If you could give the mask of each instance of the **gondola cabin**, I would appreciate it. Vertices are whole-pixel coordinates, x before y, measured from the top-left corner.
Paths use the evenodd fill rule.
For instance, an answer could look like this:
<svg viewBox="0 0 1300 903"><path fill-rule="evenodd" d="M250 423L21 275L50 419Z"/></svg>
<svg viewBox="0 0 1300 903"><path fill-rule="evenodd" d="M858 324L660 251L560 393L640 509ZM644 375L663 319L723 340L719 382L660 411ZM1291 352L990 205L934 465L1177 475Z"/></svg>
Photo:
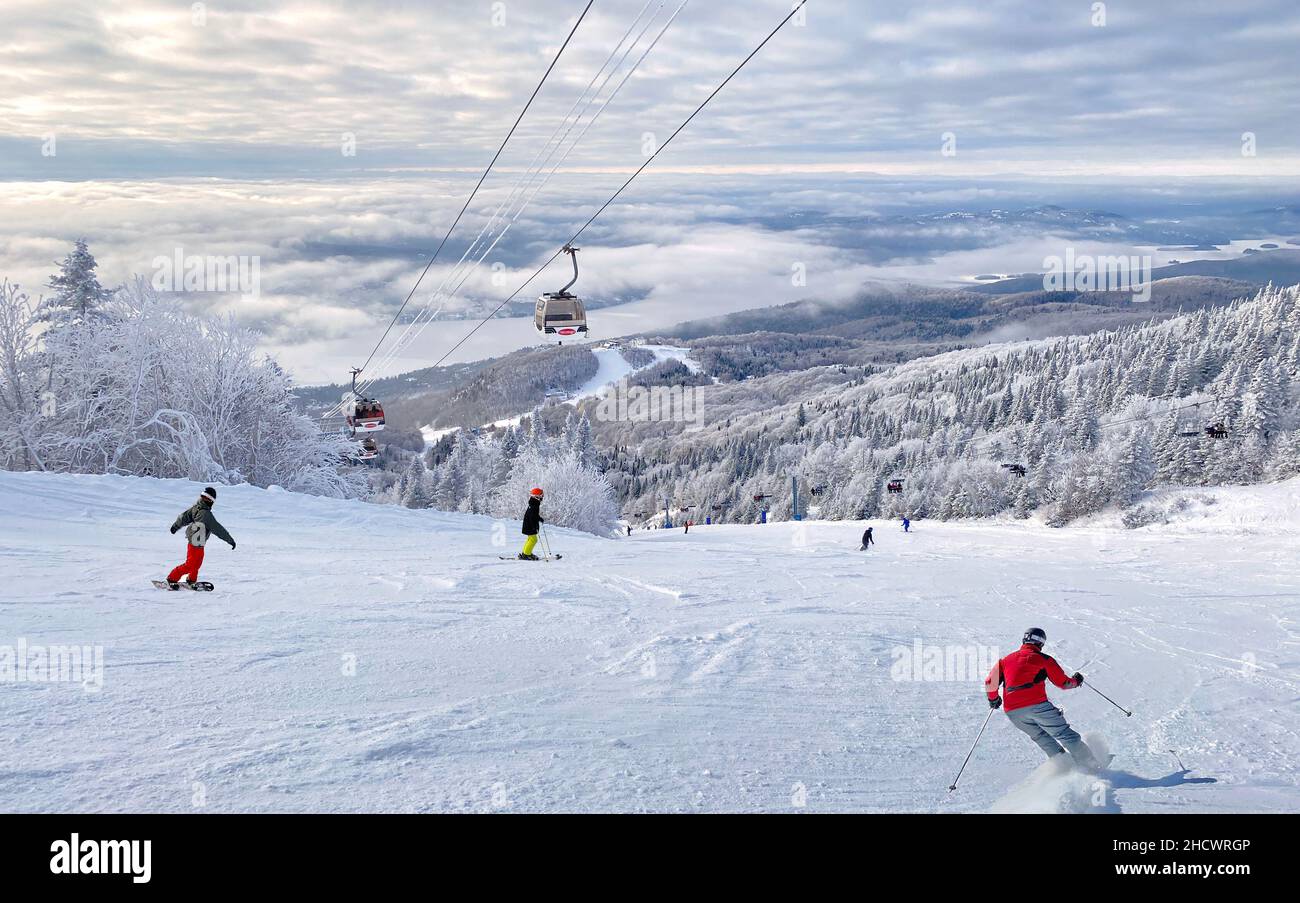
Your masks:
<svg viewBox="0 0 1300 903"><path fill-rule="evenodd" d="M385 426L385 417L383 408L380 402L370 399L353 397L348 401L345 411L347 426L355 433L367 433L381 431Z"/></svg>
<svg viewBox="0 0 1300 903"><path fill-rule="evenodd" d="M352 377L351 390L342 395L342 409L348 429L354 437L359 433L368 433L383 430L385 425L384 411L380 402L361 395L357 386L357 378L362 372L362 368L353 368L351 372Z"/></svg>
<svg viewBox="0 0 1300 903"><path fill-rule="evenodd" d="M588 334L585 309L580 299L566 293L546 293L539 298L535 311L535 327L541 334L565 337Z"/></svg>
<svg viewBox="0 0 1300 903"><path fill-rule="evenodd" d="M560 338L587 335L588 329L585 307L579 297L568 291L576 283L578 276L576 253L579 249L566 246L563 251L572 257L574 274L569 283L556 292L542 294L538 299L535 310L535 327L539 334Z"/></svg>
<svg viewBox="0 0 1300 903"><path fill-rule="evenodd" d="M358 460L367 461L377 458L379 453L379 447L373 438L367 437L360 441L358 448L357 455Z"/></svg>
<svg viewBox="0 0 1300 903"><path fill-rule="evenodd" d="M887 491L891 493L902 493L904 484L902 479L895 479L889 481L887 484Z"/></svg>

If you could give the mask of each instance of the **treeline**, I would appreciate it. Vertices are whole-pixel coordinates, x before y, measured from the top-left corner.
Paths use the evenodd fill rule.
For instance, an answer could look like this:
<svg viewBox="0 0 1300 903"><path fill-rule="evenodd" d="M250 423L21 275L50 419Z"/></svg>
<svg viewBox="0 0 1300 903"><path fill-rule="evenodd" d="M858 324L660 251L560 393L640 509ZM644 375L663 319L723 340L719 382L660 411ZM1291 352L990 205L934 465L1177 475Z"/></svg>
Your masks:
<svg viewBox="0 0 1300 903"><path fill-rule="evenodd" d="M608 536L614 526L618 511L611 484L598 470L598 454L589 421L570 412L561 433L550 435L540 409L521 420L521 426L509 426L498 436L482 436L471 430L458 430L419 455L410 455L403 469L376 497L378 501L400 504L410 508L429 508L519 520L531 489L538 486L546 492L545 516L549 524Z"/></svg>
<svg viewBox="0 0 1300 903"><path fill-rule="evenodd" d="M625 510L657 510L665 499L710 510L721 520L751 521L765 505L776 518L792 514L791 477L799 480L804 505L817 503L823 517L986 517L1005 512L1025 517L1036 511L1053 524L1063 524L1112 504L1130 506L1145 488L1258 482L1300 474L1300 287L1270 288L1227 307L1196 312L1156 324L1085 336L1021 343L996 349L959 351L871 373L831 367L706 388L704 428L690 431L685 424L597 424ZM1206 428L1221 424L1227 437L1213 438ZM890 480L901 480L903 492L888 492Z"/></svg>

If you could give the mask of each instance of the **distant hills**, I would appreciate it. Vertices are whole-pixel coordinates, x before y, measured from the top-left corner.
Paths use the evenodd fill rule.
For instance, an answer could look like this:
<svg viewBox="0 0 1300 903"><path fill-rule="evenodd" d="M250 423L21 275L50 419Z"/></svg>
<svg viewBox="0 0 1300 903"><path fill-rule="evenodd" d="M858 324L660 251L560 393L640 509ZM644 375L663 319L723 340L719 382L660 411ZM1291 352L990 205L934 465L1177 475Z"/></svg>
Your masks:
<svg viewBox="0 0 1300 903"><path fill-rule="evenodd" d="M959 348L1006 341L1086 334L1178 316L1179 312L1221 307L1265 284L1300 284L1300 249L1275 248L1224 260L1189 261L1154 268L1150 302L1135 303L1130 292L1044 291L1042 274L1025 275L957 288L882 283L868 284L849 301L829 302L810 299L685 322L660 333L664 341L689 345L711 376L726 382L828 365L850 367L894 364ZM493 359L414 371L378 380L369 391L385 401L390 428L409 432L435 420L446 425L487 409L500 416L522 413L542 402L546 388L573 389L594 367L594 358L580 346L562 349L528 348ZM1113 224L1119 215L1065 211L1047 207L1005 215L1047 221L1066 215L1072 223ZM337 402L346 385L300 388L297 396L307 412L316 413Z"/></svg>

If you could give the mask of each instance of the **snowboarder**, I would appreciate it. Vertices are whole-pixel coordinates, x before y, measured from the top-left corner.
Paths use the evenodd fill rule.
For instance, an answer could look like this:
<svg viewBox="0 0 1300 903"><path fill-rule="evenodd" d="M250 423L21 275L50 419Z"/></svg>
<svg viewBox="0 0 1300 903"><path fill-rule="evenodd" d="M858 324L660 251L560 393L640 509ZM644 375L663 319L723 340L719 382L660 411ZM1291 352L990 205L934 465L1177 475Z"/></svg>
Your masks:
<svg viewBox="0 0 1300 903"><path fill-rule="evenodd" d="M989 705L993 710L1002 707L1013 724L1027 735L1051 758L1068 751L1080 767L1092 769L1097 767L1096 760L1078 733L1067 722L1061 710L1048 701L1046 691L1047 679L1061 689L1073 689L1083 684L1084 676L1077 672L1068 678L1056 660L1041 651L1047 636L1042 628L1034 627L1025 632L1019 650L999 660L990 671L984 683ZM999 696L999 689L1003 684L1006 688Z"/></svg>
<svg viewBox="0 0 1300 903"><path fill-rule="evenodd" d="M541 524L545 522L540 515L540 505L545 494L541 488L533 488L523 517L522 534L526 537L522 551L518 558L525 560L540 560L533 552L537 543Z"/></svg>
<svg viewBox="0 0 1300 903"><path fill-rule="evenodd" d="M870 545L874 544L873 531L872 527L868 526L865 531L862 538L862 544L860 551L866 551Z"/></svg>
<svg viewBox="0 0 1300 903"><path fill-rule="evenodd" d="M905 533L910 533L910 518L904 517L902 521L903 528Z"/></svg>
<svg viewBox="0 0 1300 903"><path fill-rule="evenodd" d="M216 489L210 486L204 488L196 504L182 512L176 519L169 530L173 535L183 528L188 542L186 560L171 571L166 581L170 589L179 589L180 578L186 575L186 581L192 588L198 581L198 573L204 559L204 548L210 534L214 534L229 544L234 551L237 543L212 514L212 507L216 498Z"/></svg>

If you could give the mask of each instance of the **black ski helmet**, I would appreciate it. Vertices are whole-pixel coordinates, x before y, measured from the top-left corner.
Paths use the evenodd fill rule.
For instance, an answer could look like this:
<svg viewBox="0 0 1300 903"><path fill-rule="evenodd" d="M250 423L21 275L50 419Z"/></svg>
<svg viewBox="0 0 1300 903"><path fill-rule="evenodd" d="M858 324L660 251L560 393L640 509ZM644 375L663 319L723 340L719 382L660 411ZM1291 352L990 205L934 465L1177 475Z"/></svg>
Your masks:
<svg viewBox="0 0 1300 903"><path fill-rule="evenodd" d="M204 488L201 494L201 498L205 498L212 503L216 500L217 490L213 487L209 486Z"/></svg>
<svg viewBox="0 0 1300 903"><path fill-rule="evenodd" d="M1040 646L1044 645L1047 638L1045 630L1038 627L1033 627L1025 631L1021 642Z"/></svg>

